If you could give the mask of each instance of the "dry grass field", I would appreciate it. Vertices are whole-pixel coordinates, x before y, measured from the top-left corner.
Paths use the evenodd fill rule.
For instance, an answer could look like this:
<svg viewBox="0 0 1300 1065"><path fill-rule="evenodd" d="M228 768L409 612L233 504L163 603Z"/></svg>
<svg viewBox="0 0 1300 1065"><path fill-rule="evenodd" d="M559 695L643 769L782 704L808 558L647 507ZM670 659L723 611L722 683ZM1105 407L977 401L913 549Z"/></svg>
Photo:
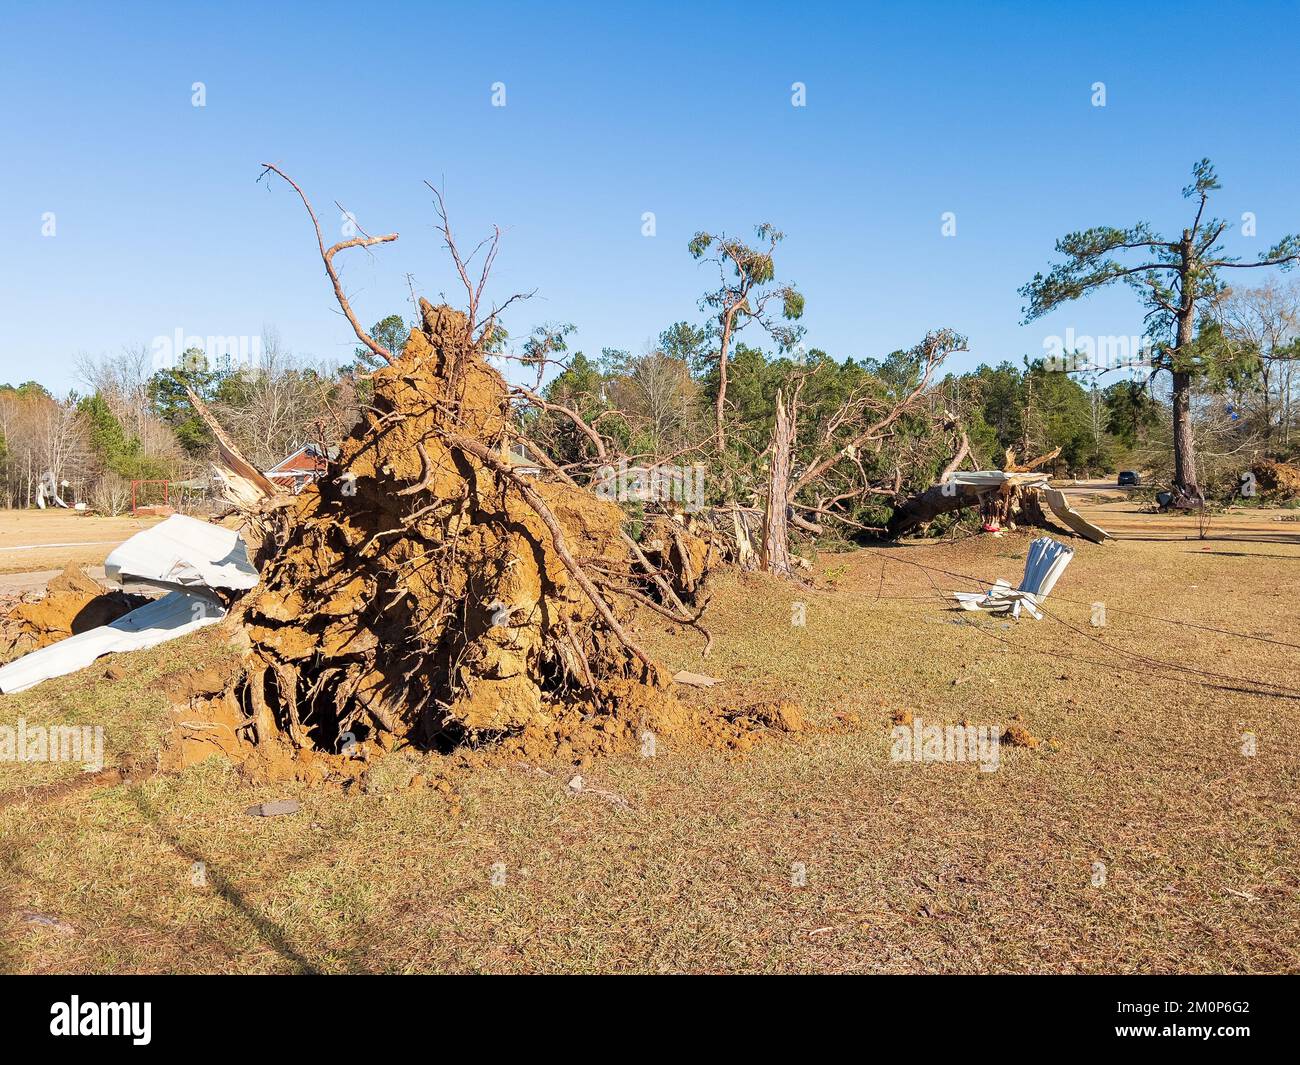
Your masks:
<svg viewBox="0 0 1300 1065"><path fill-rule="evenodd" d="M1131 502L1091 504L1089 517L1124 524L1127 539L1103 547L1081 542L1040 623L955 613L937 594L975 585L951 574L1019 580L1029 535L1015 534L820 555L806 588L752 575L718 574L710 617L717 646L704 662L694 633L668 633L644 617L637 633L674 667L708 672L724 682L690 698L720 703L779 697L803 703L810 725L800 734L769 733L743 754L660 740L654 755L601 758L584 771L586 791L569 793L570 765L510 765L452 772L458 806L433 789L404 787L412 769L446 756L396 754L364 790L256 784L217 758L174 775L152 773L169 726L168 680L232 653L213 629L165 647L108 662L0 701L5 721L105 724L108 762L132 771L125 783L83 782L74 768L0 764L0 970L22 972L594 972L1293 972L1300 969L1300 529L1259 511L1223 524L1227 538L1200 540L1185 519L1141 515ZM1018 724L1041 741L1037 747L1004 747L996 773L968 763L903 763L890 759L893 717L906 711L930 723ZM246 806L279 797L302 802L296 815L247 817ZM1091 626L1092 602L1106 603L1106 626ZM805 603L806 625L791 625L795 602Z"/></svg>
<svg viewBox="0 0 1300 1065"><path fill-rule="evenodd" d="M69 562L90 567L102 566L105 557L115 546L158 521L155 517L106 517L65 510L48 509L44 510L0 510L0 576L60 570ZM0 580L0 594L6 589L6 583Z"/></svg>

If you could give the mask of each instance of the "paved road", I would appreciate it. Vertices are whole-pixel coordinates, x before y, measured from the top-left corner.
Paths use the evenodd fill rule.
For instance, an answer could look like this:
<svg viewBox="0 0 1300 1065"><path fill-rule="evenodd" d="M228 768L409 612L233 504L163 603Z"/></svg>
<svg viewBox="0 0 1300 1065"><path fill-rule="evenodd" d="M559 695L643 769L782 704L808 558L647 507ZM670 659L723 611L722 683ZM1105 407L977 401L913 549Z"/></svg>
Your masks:
<svg viewBox="0 0 1300 1065"><path fill-rule="evenodd" d="M43 591L50 580L62 572L62 568L21 573L0 574L0 598L18 597L31 592ZM104 566L87 566L86 571L89 575L102 583L106 583Z"/></svg>

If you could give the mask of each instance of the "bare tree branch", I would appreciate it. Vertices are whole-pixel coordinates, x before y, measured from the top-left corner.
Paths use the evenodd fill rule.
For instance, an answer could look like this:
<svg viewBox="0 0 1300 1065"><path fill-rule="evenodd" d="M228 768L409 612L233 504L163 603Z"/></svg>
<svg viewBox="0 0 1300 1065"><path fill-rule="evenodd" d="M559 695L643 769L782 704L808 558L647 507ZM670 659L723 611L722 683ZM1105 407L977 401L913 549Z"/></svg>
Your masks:
<svg viewBox="0 0 1300 1065"><path fill-rule="evenodd" d="M275 164L263 162L264 170L258 181L269 172L273 172L286 181L298 194L309 214L314 226L323 263L333 286L339 304L359 340L375 355L381 357L390 364L395 363L395 356L378 342L363 328L352 310L333 264L333 258L340 251L354 247L367 247L396 241L399 235L395 233L377 237L363 236L338 243L327 249L324 244L320 224L311 204L301 187Z"/></svg>

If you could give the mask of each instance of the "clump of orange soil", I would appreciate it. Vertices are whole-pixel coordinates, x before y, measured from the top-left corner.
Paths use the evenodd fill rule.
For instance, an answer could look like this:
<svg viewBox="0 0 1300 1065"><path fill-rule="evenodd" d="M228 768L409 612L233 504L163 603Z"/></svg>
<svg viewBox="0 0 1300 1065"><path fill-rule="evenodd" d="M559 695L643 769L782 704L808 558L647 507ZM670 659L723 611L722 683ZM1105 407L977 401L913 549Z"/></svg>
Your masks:
<svg viewBox="0 0 1300 1065"><path fill-rule="evenodd" d="M551 706L544 720L540 720L488 747L471 752L468 757L472 765L496 764L518 760L536 762L553 760L586 766L594 756L636 752L651 757L662 738L665 742L741 751L751 749L765 731L801 732L806 728L801 707L789 701L731 708L698 707L682 703L671 693L626 680L604 683L593 701L572 701Z"/></svg>
<svg viewBox="0 0 1300 1065"><path fill-rule="evenodd" d="M164 747L159 768L174 772L218 754L237 763L244 777L260 782L297 781L313 785L328 783L343 784L365 779L374 758L382 755L384 749L366 744L345 745L338 754L307 747L297 748L283 736L275 735L256 743L249 731L249 715L236 696L240 668L235 660L222 667L214 667L174 678L167 691L172 702L172 729L169 741Z"/></svg>
<svg viewBox="0 0 1300 1065"><path fill-rule="evenodd" d="M119 591L107 591L74 563L69 563L63 572L50 581L42 598L17 604L0 624L0 657L13 657L50 645L75 634L107 624L149 601L144 597Z"/></svg>
<svg viewBox="0 0 1300 1065"><path fill-rule="evenodd" d="M657 515L647 521L642 534L642 548L650 561L658 567L683 602L694 603L698 592L708 572L720 563L720 552L713 542L688 528L686 524L666 515Z"/></svg>
<svg viewBox="0 0 1300 1065"><path fill-rule="evenodd" d="M1005 731L1001 738L1001 743L1005 745L1032 749L1038 747L1041 742L1039 738L1034 736L1021 724L1013 723Z"/></svg>
<svg viewBox="0 0 1300 1065"><path fill-rule="evenodd" d="M612 681L660 684L659 673L614 631L631 607L613 588L643 588L623 536L620 507L583 488L529 477L523 488L505 461L511 418L506 384L475 344L465 315L421 300L422 326L413 330L399 359L372 375L373 401L322 479L274 512L278 525L258 550L262 581L241 607L242 623L251 645L228 697L245 735L259 740L284 733L294 748L336 753L343 737L442 748L554 728L556 704L600 702ZM605 589L600 594L611 616L601 613L566 561L541 508L552 513L570 557Z"/></svg>
<svg viewBox="0 0 1300 1065"><path fill-rule="evenodd" d="M749 751L769 732L801 733L807 729L802 706L786 700L733 707L698 707L682 703L672 692L629 679L604 681L594 693L573 694L545 704L542 711L522 728L481 744L465 743L447 755L421 761L409 759L410 745L378 730L366 742L346 745L338 754L294 745L281 734L261 743L251 741L248 715L238 700L231 678L239 673L234 663L224 669L213 668L176 678L169 693L173 701L173 731L160 768L175 771L217 754L235 761L246 778L260 782L296 781L312 785L358 785L367 792L381 793L408 788L433 787L453 806L460 804L453 780L456 769L477 769L559 762L587 768L596 757L639 752L645 757L656 755L659 743L691 745L738 752Z"/></svg>
<svg viewBox="0 0 1300 1065"><path fill-rule="evenodd" d="M1261 459L1252 464L1251 471L1255 476L1258 487L1266 497L1281 500L1287 500L1300 497L1300 466L1265 459Z"/></svg>

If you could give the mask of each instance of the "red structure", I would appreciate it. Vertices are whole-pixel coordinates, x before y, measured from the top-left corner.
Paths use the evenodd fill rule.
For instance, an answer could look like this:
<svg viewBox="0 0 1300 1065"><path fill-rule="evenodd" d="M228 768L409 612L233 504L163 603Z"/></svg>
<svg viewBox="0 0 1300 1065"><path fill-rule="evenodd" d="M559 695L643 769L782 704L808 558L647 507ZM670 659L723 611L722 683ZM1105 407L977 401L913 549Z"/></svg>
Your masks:
<svg viewBox="0 0 1300 1065"><path fill-rule="evenodd" d="M169 502L169 480L132 480L131 487L131 505L132 515L136 516L142 511L156 511L160 508L170 511ZM163 488L162 504L153 503L141 505L138 501L139 485L161 484Z"/></svg>
<svg viewBox="0 0 1300 1065"><path fill-rule="evenodd" d="M287 489L295 494L308 484L313 482L326 472L329 457L316 444L306 444L271 468L264 471L266 477L279 486Z"/></svg>

